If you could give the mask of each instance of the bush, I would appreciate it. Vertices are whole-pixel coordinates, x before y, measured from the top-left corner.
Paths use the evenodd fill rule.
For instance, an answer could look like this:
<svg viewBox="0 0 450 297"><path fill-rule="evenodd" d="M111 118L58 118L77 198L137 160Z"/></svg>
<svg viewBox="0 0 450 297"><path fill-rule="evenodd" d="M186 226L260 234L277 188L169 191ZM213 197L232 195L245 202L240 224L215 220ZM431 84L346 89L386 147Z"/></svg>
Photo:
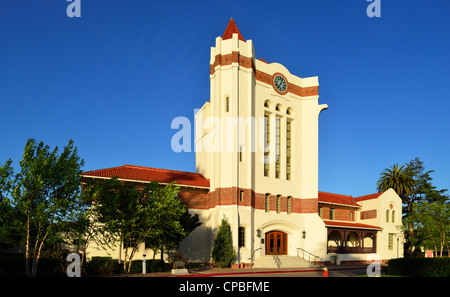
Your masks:
<svg viewBox="0 0 450 297"><path fill-rule="evenodd" d="M165 261L161 260L156 260L150 259L152 260L146 260L146 271L147 273L152 272L161 272L165 271L166 267ZM131 264L130 273L142 273L142 260L133 260Z"/></svg>
<svg viewBox="0 0 450 297"><path fill-rule="evenodd" d="M388 265L388 269L387 274L390 275L413 276L414 277L450 277L450 258L399 258L389 260Z"/></svg>
<svg viewBox="0 0 450 297"><path fill-rule="evenodd" d="M222 268L230 266L236 259L236 254L233 249L231 232L229 223L224 216L221 222L216 238L214 239L212 253L211 251L212 258L217 265Z"/></svg>
<svg viewBox="0 0 450 297"><path fill-rule="evenodd" d="M1 276L26 276L25 271L25 264L26 260L24 255L0 255L0 264ZM65 262L65 259L56 258L40 257L38 263L37 276L49 277L50 276L66 276L64 268ZM30 269L31 269L33 260L30 258Z"/></svg>
<svg viewBox="0 0 450 297"><path fill-rule="evenodd" d="M122 265L117 262L119 261L114 260L110 257L92 257L91 261L84 263L83 267L88 275L92 275L109 276L113 274L121 273L123 269L122 270Z"/></svg>

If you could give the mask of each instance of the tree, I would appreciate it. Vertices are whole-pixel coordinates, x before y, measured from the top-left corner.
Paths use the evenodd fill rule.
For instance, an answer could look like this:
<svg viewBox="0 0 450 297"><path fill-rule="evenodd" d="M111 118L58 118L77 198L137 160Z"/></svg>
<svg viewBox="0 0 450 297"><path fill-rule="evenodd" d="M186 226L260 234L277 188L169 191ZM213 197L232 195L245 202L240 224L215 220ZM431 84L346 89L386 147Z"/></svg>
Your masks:
<svg viewBox="0 0 450 297"><path fill-rule="evenodd" d="M386 168L382 173L377 183L377 188L378 192L383 192L391 188L402 198L407 196L411 191L414 185L414 181L413 179L407 170L404 165L399 166L397 163L390 168Z"/></svg>
<svg viewBox="0 0 450 297"><path fill-rule="evenodd" d="M448 244L450 236L450 204L437 201L435 202L428 202L426 201L421 203L417 203L414 208L414 213L410 215L409 219L413 222L418 237L423 239L423 243L425 247L432 248L437 252L439 249L441 258L443 255L444 245L448 249Z"/></svg>
<svg viewBox="0 0 450 297"><path fill-rule="evenodd" d="M433 202L446 203L449 197L446 195L447 189L438 190L432 184L432 179L431 174L433 170L426 171L424 164L418 157L405 164L400 166L396 164L390 168L385 169L382 173L377 183L377 188L380 192L392 187L402 199L403 207L403 214L404 224L408 227L405 231L405 253L412 248L412 246L420 243L424 237L424 233L420 232L424 225L416 224L417 215L414 208L419 205L425 202L431 203Z"/></svg>
<svg viewBox="0 0 450 297"><path fill-rule="evenodd" d="M78 155L78 151L71 140L59 155L57 146L51 151L49 146L41 142L37 143L34 139L29 139L26 144L22 160L20 162L21 171L14 175L12 171L8 172L14 177L6 182L4 171L0 181L3 189L8 188L11 192L8 202L25 219L26 231L26 251L25 255L26 259L25 269L27 276L35 276L38 268L38 263L44 244L51 238L58 235L55 226L59 223L71 220L73 211L81 209L83 204L80 198L80 176L84 162ZM30 259L32 263L30 268Z"/></svg>
<svg viewBox="0 0 450 297"><path fill-rule="evenodd" d="M95 214L98 221L104 226L105 236L111 236L117 241L125 246L124 265L124 271L129 272L131 267L131 261L140 244L153 238L160 237L169 225L173 233L186 234L180 223L180 219L186 209L177 196L179 189L173 182L163 187L156 182L151 182L141 190L133 185L119 181L115 178L103 182L98 197L98 199L93 207L96 208ZM131 249L130 254L128 254L130 247Z"/></svg>
<svg viewBox="0 0 450 297"><path fill-rule="evenodd" d="M230 266L230 264L236 260L236 254L233 248L232 241L230 226L225 216L221 222L218 232L215 239L214 238L212 253L212 257L215 263L216 263L222 268Z"/></svg>

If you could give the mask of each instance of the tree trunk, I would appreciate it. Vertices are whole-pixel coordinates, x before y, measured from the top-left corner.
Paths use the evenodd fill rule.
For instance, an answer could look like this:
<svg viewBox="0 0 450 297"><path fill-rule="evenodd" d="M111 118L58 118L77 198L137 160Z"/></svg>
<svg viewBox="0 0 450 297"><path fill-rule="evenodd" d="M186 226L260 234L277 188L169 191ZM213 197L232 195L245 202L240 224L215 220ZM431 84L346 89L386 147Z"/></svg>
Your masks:
<svg viewBox="0 0 450 297"><path fill-rule="evenodd" d="M27 229L26 248L26 252L25 256L26 256L25 266L26 274L27 276L31 276L29 264L30 254L30 212L28 207L27 209Z"/></svg>

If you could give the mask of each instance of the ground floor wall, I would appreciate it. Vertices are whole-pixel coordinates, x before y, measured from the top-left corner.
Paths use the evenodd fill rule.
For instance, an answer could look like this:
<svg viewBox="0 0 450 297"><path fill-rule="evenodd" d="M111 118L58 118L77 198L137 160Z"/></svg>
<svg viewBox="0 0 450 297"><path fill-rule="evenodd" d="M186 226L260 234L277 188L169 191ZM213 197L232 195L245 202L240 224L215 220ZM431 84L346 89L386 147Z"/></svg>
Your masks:
<svg viewBox="0 0 450 297"><path fill-rule="evenodd" d="M292 256L297 256L299 247L300 248L318 256L324 257L326 253L326 229L324 223L316 213L308 213L304 214L294 213L290 214L273 211L268 212L248 206L224 205L205 210L199 209L190 209L190 214L198 214L202 222L201 226L196 228L190 235L181 242L179 250L188 258L193 261L209 262L215 236L221 223L222 218L226 218L231 227L232 239L237 258L237 263L252 263L256 258L266 254L268 246L265 235L271 232L278 231L287 235L286 250L286 254Z"/></svg>

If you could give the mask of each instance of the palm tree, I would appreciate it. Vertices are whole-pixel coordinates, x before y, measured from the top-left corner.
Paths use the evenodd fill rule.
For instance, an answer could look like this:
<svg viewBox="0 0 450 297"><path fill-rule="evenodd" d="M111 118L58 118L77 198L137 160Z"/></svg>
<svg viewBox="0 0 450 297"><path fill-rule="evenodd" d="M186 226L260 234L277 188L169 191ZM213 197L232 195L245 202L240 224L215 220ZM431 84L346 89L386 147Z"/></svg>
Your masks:
<svg viewBox="0 0 450 297"><path fill-rule="evenodd" d="M377 188L378 192L383 192L391 188L403 199L406 196L412 191L415 183L413 178L409 174L406 167L403 165L399 166L397 163L389 168L387 168L379 175L381 175L377 183Z"/></svg>

